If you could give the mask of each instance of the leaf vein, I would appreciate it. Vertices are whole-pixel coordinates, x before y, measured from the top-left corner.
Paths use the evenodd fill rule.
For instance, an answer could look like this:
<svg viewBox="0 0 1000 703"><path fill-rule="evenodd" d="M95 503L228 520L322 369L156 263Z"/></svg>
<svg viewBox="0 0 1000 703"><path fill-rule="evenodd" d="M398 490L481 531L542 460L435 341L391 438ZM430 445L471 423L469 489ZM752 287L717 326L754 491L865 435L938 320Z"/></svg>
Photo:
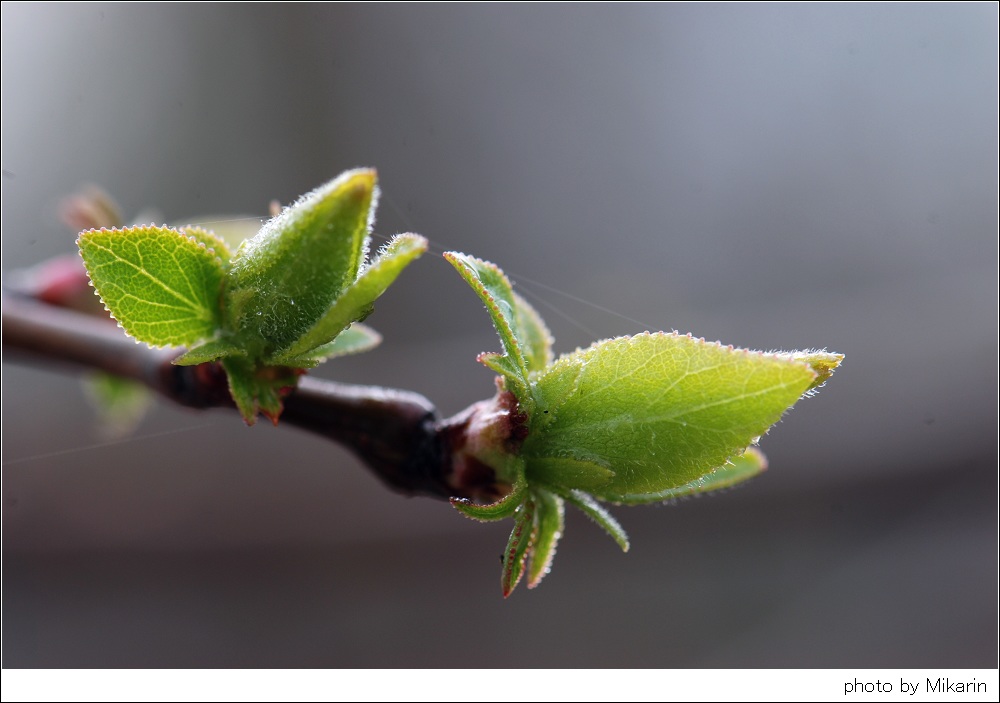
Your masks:
<svg viewBox="0 0 1000 703"><path fill-rule="evenodd" d="M198 302L190 300L177 291L168 286L155 276L148 271L141 263L142 256L139 252L140 264L137 264L119 255L115 251L96 242L90 244L97 249L101 250L114 257L115 260L99 264L94 269L98 269L118 263L124 264L131 267L169 294L177 298L183 302L191 309L197 312L206 311L206 308ZM133 296L145 303L152 302Z"/></svg>

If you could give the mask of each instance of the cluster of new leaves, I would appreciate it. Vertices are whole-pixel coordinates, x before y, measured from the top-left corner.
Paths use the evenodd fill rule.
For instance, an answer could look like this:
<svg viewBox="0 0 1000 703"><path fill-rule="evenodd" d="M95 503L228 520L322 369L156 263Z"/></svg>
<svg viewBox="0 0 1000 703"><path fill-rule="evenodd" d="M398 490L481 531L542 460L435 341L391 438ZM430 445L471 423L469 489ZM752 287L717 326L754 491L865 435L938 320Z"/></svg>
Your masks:
<svg viewBox="0 0 1000 703"><path fill-rule="evenodd" d="M565 504L575 505L602 527L627 551L627 534L601 503L636 504L659 502L727 487L758 474L767 464L754 444L790 406L825 382L844 357L823 351L784 353L752 352L673 333L648 333L602 341L552 360L552 337L538 313L514 291L508 279L496 265L462 254L449 252L445 256L484 302L501 340L502 352L481 354L479 360L499 375L497 397L472 406L466 415L465 438L451 460L456 467L467 461L488 467L507 496L487 506L456 498L451 503L467 517L489 521L512 517L515 524L503 557L502 588L506 598L526 571L529 587L536 586L548 571L563 529ZM301 198L267 223L232 254L224 240L203 228L143 226L85 231L77 240L90 278L105 305L128 335L153 346L185 346L189 350L174 361L179 364L222 363L235 402L248 424L261 412L277 422L284 394L295 385L298 375L329 357L365 350L377 344L381 337L362 323L376 300L407 265L427 249L426 239L412 234L397 235L370 264L365 265L377 193L375 171L355 169Z"/></svg>
<svg viewBox="0 0 1000 703"><path fill-rule="evenodd" d="M330 357L367 350L380 342L380 335L360 322L370 313L374 302L408 264L427 249L426 239L412 234L396 235L370 264L366 260L378 191L374 170L354 170L344 174L308 194L268 222L233 254L223 239L200 227L141 226L83 231L77 242L90 278L103 303L129 335L152 346L185 346L189 350L174 362L183 366L219 360L227 374L233 399L247 423L253 424L259 410L276 422L282 408L281 397L294 385L300 372Z"/></svg>
<svg viewBox="0 0 1000 703"><path fill-rule="evenodd" d="M481 354L480 361L501 376L500 390L495 403L482 409L486 421L473 425L489 441L469 441L476 459L492 467L512 488L502 500L486 506L455 498L451 503L466 516L487 522L513 516L515 524L503 556L502 587L505 598L514 589L527 567L528 587L536 586L548 571L564 526L564 504L571 503L592 518L626 551L629 545L626 533L599 501L621 504L653 503L727 487L760 473L767 463L753 444L793 404L825 381L844 357L823 351L779 353L752 352L675 333L649 333L603 341L551 361L551 336L537 312L513 290L506 276L493 264L458 253L446 253L448 259L484 302L501 340L502 353Z"/></svg>

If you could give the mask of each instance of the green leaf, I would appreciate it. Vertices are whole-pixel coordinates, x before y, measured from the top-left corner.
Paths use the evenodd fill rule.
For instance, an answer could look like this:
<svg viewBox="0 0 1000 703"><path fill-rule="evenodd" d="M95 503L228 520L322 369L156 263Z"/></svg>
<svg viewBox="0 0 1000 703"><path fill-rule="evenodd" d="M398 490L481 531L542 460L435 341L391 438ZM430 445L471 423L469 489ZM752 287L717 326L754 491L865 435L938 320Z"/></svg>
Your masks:
<svg viewBox="0 0 1000 703"><path fill-rule="evenodd" d="M231 260L232 256L229 246L224 240L211 231L196 225L186 225L178 228L182 232L199 243L203 245L221 259L222 263L227 266Z"/></svg>
<svg viewBox="0 0 1000 703"><path fill-rule="evenodd" d="M286 349L276 353L270 361L274 363L283 363L303 355L315 348L328 343L352 323L365 317L371 309L374 302L392 283L407 265L426 251L428 244L426 238L413 234L404 234L395 236L357 279L339 295L321 318Z"/></svg>
<svg viewBox="0 0 1000 703"><path fill-rule="evenodd" d="M565 499L583 512L603 529L620 547L624 552L628 552L630 545L626 532L614 517L590 495L582 491L574 489L562 494Z"/></svg>
<svg viewBox="0 0 1000 703"><path fill-rule="evenodd" d="M748 480L762 473L767 468L767 462L762 452L751 446L743 454L732 459L725 465L683 486L654 493L625 495L614 502L618 504L634 505L663 502L698 494L728 488Z"/></svg>
<svg viewBox="0 0 1000 703"><path fill-rule="evenodd" d="M226 278L225 303L228 330L237 334L252 358L266 358L278 351L286 349L316 324L340 295L355 279L365 255L376 194L376 174L372 169L347 172L308 194L264 225L256 236L244 242L233 260ZM330 342L335 334L321 342ZM295 355L309 350L301 348Z"/></svg>
<svg viewBox="0 0 1000 703"><path fill-rule="evenodd" d="M532 393L535 400L536 409L531 418L531 432L536 434L541 433L546 426L556 421L559 415L558 410L566 400L576 389L582 367L582 364L564 363L550 366L544 372L545 383L541 384L536 382L532 384Z"/></svg>
<svg viewBox="0 0 1000 703"><path fill-rule="evenodd" d="M485 522L498 521L513 516L518 509L524 502L527 496L527 484L524 478L522 470L510 493L494 503L481 505L464 498L451 498L450 502L453 507L465 516L478 521Z"/></svg>
<svg viewBox="0 0 1000 703"><path fill-rule="evenodd" d="M356 322L340 333L333 341L315 348L303 355L289 359L284 365L296 368L311 368L331 358L368 351L381 343L382 339L381 335L370 327Z"/></svg>
<svg viewBox="0 0 1000 703"><path fill-rule="evenodd" d="M568 457L610 468L615 475L605 486L587 488L593 495L604 500L619 501L629 495L655 493L689 484L741 452L780 418L783 412L814 384L817 374L807 362L788 354L769 354L740 350L673 333L644 334L604 341L562 357L534 382L537 398L557 398L557 404L537 407L536 412L557 417L529 435L522 448L529 482L535 478L535 460ZM568 384L570 366L579 367L575 382ZM565 488L577 488L567 481L557 481ZM546 483L559 480L548 471Z"/></svg>
<svg viewBox="0 0 1000 703"><path fill-rule="evenodd" d="M516 328L518 340L523 353L527 370L531 373L542 371L552 362L552 351L553 337L538 312L520 294L514 293Z"/></svg>
<svg viewBox="0 0 1000 703"><path fill-rule="evenodd" d="M142 420L153 401L151 392L143 385L104 373L94 373L83 378L86 393L99 413L101 431L109 438L119 439L131 433Z"/></svg>
<svg viewBox="0 0 1000 703"><path fill-rule="evenodd" d="M187 346L214 336L220 328L219 296L223 277L223 264L219 257L202 243L174 229L154 226L141 226L117 230L90 230L79 235L78 244L90 278L106 307L129 335L152 346Z"/></svg>
<svg viewBox="0 0 1000 703"><path fill-rule="evenodd" d="M509 381L509 388L522 403L530 404L531 400L528 382L529 371L522 348L522 339L539 334L536 329L529 333L522 333L518 316L518 304L508 279L496 265L458 252L446 252L444 256L473 289L485 304L500 338L503 354L481 354L479 360ZM530 314L521 314L524 319L530 319ZM534 318L540 319L535 312Z"/></svg>
<svg viewBox="0 0 1000 703"><path fill-rule="evenodd" d="M555 555L556 547L564 529L564 500L558 496L543 490L537 490L533 492L536 507L535 530L527 583L529 589L536 587L550 570L552 561Z"/></svg>
<svg viewBox="0 0 1000 703"><path fill-rule="evenodd" d="M243 215L228 214L224 215L209 215L193 220L186 220L191 224L174 223L170 226L179 227L194 227L210 231L218 239L222 241L230 252L237 250L242 243L258 234L261 228L261 218L250 215Z"/></svg>
<svg viewBox="0 0 1000 703"><path fill-rule="evenodd" d="M534 502L529 500L521 505L515 517L515 523L512 531L503 557L502 582L503 597L507 598L519 582L524 570L526 554L531 545L534 532L534 520L535 506Z"/></svg>
<svg viewBox="0 0 1000 703"><path fill-rule="evenodd" d="M247 425L255 424L259 408L257 401L257 389L254 374L254 366L245 359L237 357L231 357L222 360L222 365L226 373L231 395L240 413Z"/></svg>
<svg viewBox="0 0 1000 703"><path fill-rule="evenodd" d="M245 357L231 356L222 359L221 364L226 372L232 397L247 425L255 424L258 412L263 413L276 425L282 409L282 397L294 387L297 379L294 370L283 367L258 367Z"/></svg>
<svg viewBox="0 0 1000 703"><path fill-rule="evenodd" d="M585 490L596 490L609 484L615 476L615 472L605 466L590 461L578 459L567 456L557 457L553 456L530 458L532 480L544 485L557 486L571 486Z"/></svg>
<svg viewBox="0 0 1000 703"><path fill-rule="evenodd" d="M181 366L195 365L213 361L229 356L244 356L243 350L229 339L221 339L209 341L194 347L178 357L172 360L173 364Z"/></svg>

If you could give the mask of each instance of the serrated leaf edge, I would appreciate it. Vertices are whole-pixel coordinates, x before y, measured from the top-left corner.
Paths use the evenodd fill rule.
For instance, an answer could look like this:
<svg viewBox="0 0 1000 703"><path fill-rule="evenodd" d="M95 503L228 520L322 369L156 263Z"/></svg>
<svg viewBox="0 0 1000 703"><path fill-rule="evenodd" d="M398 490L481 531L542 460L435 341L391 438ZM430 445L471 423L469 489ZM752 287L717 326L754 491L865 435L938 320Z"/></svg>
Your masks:
<svg viewBox="0 0 1000 703"><path fill-rule="evenodd" d="M520 506L528 496L528 487L523 468L523 462L521 462L518 476L512 488L511 492L499 500L489 504L477 504L465 498L453 497L449 499L451 505L462 514L468 518L482 522L488 522L499 521L514 515Z"/></svg>
<svg viewBox="0 0 1000 703"><path fill-rule="evenodd" d="M558 544L565 529L565 510L563 498L555 494L541 489L534 489L533 493L536 509L533 542L528 570L528 580L527 585L530 590L537 587L549 572L556 553ZM544 519L554 518L556 528L545 534L542 529Z"/></svg>
<svg viewBox="0 0 1000 703"><path fill-rule="evenodd" d="M518 374L519 386L525 390L530 389L529 380L529 372L520 341L506 318L501 312L496 299L477 276L473 276L470 270L472 267L464 260L469 259L495 271L507 284L514 296L513 289L508 278L501 268L492 262L459 252L450 251L443 254L444 258L456 268L461 276L474 290L483 303L491 310L491 320L500 338L503 354L497 355L510 357ZM508 349L504 337L504 331L509 336L513 349ZM495 365L487 365L493 370L499 372ZM512 315L517 315L516 309L512 309ZM479 358L487 358L484 352ZM504 330L497 328L502 323Z"/></svg>
<svg viewBox="0 0 1000 703"><path fill-rule="evenodd" d="M521 505L515 516L515 523L513 528L504 553L504 561L501 578L502 591L505 599L513 592L525 572L525 561L532 547L532 541L535 534L534 523L535 503L530 499Z"/></svg>
<svg viewBox="0 0 1000 703"><path fill-rule="evenodd" d="M79 232L76 241L78 254L83 262L88 275L88 284L100 301L104 309L116 323L117 327L137 344L143 344L152 349L163 349L174 348L185 345L167 344L158 344L139 340L128 331L108 306L95 285L86 262L80 242L85 235L93 233L99 233L118 234L141 229L164 229L172 231L188 239L200 247L212 253L220 267L221 271L225 275L226 263L214 250L195 238L174 227L166 225L157 225L151 224L134 225L122 227L110 227L93 228ZM221 297L221 288L215 304L220 305Z"/></svg>
<svg viewBox="0 0 1000 703"><path fill-rule="evenodd" d="M586 492L574 489L567 491L553 490L557 495L561 495L567 501L579 509L607 533L619 546L623 552L628 552L630 545L627 533L614 516L608 511L592 496Z"/></svg>

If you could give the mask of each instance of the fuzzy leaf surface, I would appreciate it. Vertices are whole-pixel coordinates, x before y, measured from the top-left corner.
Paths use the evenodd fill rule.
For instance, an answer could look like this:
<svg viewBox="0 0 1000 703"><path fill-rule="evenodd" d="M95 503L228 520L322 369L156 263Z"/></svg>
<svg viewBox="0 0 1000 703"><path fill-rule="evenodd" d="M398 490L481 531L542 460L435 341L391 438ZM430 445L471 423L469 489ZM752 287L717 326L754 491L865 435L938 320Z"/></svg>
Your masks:
<svg viewBox="0 0 1000 703"><path fill-rule="evenodd" d="M221 363L227 375L231 395L246 424L251 425L255 424L258 413L264 413L275 425L283 409L282 398L286 392L295 386L297 379L293 370L285 367L259 367L245 357L231 356L222 359Z"/></svg>
<svg viewBox="0 0 1000 703"><path fill-rule="evenodd" d="M531 546L534 533L534 522L535 506L534 502L530 500L522 504L515 516L513 528L504 553L504 560L502 572L502 588L504 598L508 597L520 580L523 574L527 552Z"/></svg>
<svg viewBox="0 0 1000 703"><path fill-rule="evenodd" d="M518 303L509 280L495 264L457 252L446 252L444 256L477 294L485 305L500 339L503 350L502 354L485 354L480 356L480 361L506 379L510 389L522 403L530 402L530 393L528 383L529 370L522 347L522 339L526 339L531 333L522 332L518 314ZM540 320L535 312L534 317Z"/></svg>
<svg viewBox="0 0 1000 703"><path fill-rule="evenodd" d="M545 369L552 361L552 351L553 337L540 315L522 296L514 293L516 332L524 357L526 367L529 373L539 372Z"/></svg>
<svg viewBox="0 0 1000 703"><path fill-rule="evenodd" d="M564 494L565 499L583 512L609 535L625 553L629 550L630 544L627 534L624 529L610 513L588 493L574 489Z"/></svg>
<svg viewBox="0 0 1000 703"><path fill-rule="evenodd" d="M241 337L241 343L253 358L265 358L278 351L286 349L317 323L344 289L354 281L365 255L376 192L376 174L372 169L347 172L308 194L264 225L256 236L244 242L234 258L226 278L225 296L227 329Z"/></svg>
<svg viewBox="0 0 1000 703"><path fill-rule="evenodd" d="M191 221L171 223L171 226L185 229L189 227L208 230L218 239L224 243L228 251L233 252L237 250L244 241L252 238L259 233L262 223L261 218L246 214L240 215L232 213L229 214L209 215Z"/></svg>
<svg viewBox="0 0 1000 703"><path fill-rule="evenodd" d="M369 350L379 345L382 340L381 335L372 328L360 323L353 323L350 327L344 330L332 341L311 350L302 356L291 358L284 365L296 368L311 368L331 358L359 353Z"/></svg>
<svg viewBox="0 0 1000 703"><path fill-rule="evenodd" d="M232 256L229 246L226 242L212 231L195 225L186 225L178 228L181 232L203 245L221 259L224 266L228 266Z"/></svg>
<svg viewBox="0 0 1000 703"><path fill-rule="evenodd" d="M188 346L215 335L222 323L219 302L224 272L223 264L218 256L201 242L175 229L155 226L141 226L122 229L84 231L78 239L81 255L93 284L105 305L129 335L152 346Z"/></svg>
<svg viewBox="0 0 1000 703"><path fill-rule="evenodd" d="M395 236L357 279L348 285L338 296L315 324L291 344L289 348L278 353L272 359L272 363L285 363L331 341L352 323L364 318L370 311L375 300L383 294L406 266L425 252L428 244L426 238L413 234L404 234Z"/></svg>
<svg viewBox="0 0 1000 703"><path fill-rule="evenodd" d="M790 355L793 359L807 363L816 373L816 377L810 385L806 392L811 391L823 385L830 377L844 359L844 355L823 350L795 352Z"/></svg>
<svg viewBox="0 0 1000 703"><path fill-rule="evenodd" d="M586 491L603 500L619 501L632 494L649 494L683 486L722 466L765 432L814 382L818 374L809 363L787 354L769 354L736 349L673 333L646 333L636 336L606 340L563 357L535 381L536 396L557 399L551 407L538 406L535 416L554 417L529 435L522 449L529 481L533 480L533 460L567 457L609 468L615 474L605 486L588 486ZM544 483L575 489L570 476L560 477L550 462ZM575 379L566 367L579 367Z"/></svg>
<svg viewBox="0 0 1000 703"><path fill-rule="evenodd" d="M528 588L535 588L550 570L558 542L564 530L564 500L558 496L543 490L535 490L534 497L536 506L535 529L531 559L528 571Z"/></svg>
<svg viewBox="0 0 1000 703"><path fill-rule="evenodd" d="M633 505L664 502L680 498L728 488L748 480L762 473L767 467L766 458L757 448L751 447L743 454L732 459L725 465L685 485L654 493L626 495L615 501L617 504Z"/></svg>
<svg viewBox="0 0 1000 703"><path fill-rule="evenodd" d="M496 502L489 504L477 504L462 498L451 498L450 502L453 507L465 516L478 521L485 522L498 521L514 515L518 509L525 501L527 497L527 485L522 471L513 486L511 492Z"/></svg>
<svg viewBox="0 0 1000 703"><path fill-rule="evenodd" d="M243 350L228 339L211 340L192 348L172 361L174 365L187 366L214 361L229 356L243 356Z"/></svg>

